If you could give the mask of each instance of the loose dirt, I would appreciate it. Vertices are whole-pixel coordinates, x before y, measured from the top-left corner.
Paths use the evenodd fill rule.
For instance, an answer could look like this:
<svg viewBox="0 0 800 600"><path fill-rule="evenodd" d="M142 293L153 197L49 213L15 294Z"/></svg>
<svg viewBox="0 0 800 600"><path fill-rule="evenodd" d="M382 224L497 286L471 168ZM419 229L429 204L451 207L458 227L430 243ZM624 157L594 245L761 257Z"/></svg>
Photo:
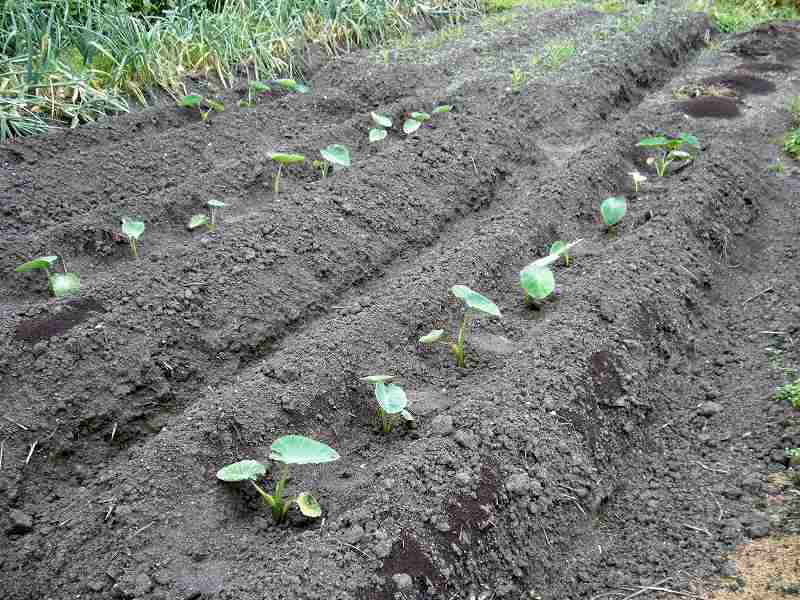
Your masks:
<svg viewBox="0 0 800 600"><path fill-rule="evenodd" d="M0 443L0 501L6 538L0 554L0 588L7 599L386 598L621 598L669 577L669 588L688 593L699 578L736 575L726 557L738 544L784 529L793 512L776 519L768 509L768 473L790 474L783 448L800 446L798 412L770 398L785 369L798 367L800 169L786 157L782 174L769 170L781 154L775 142L790 126L789 99L799 93L800 24L767 25L748 34L715 41L706 16L646 8L612 16L582 8L534 13L523 9L384 49L346 55L311 74L312 93L264 96L255 108L231 108L206 122L168 105L61 133L0 146ZM285 433L307 434L338 449L340 462L292 470L289 490L313 489L325 518L274 526L254 493L215 481L217 468L244 457L267 461L271 441ZM504 317L471 323L466 369L456 369L446 348L424 349L416 340L434 327L457 327L460 309L447 291L455 283L467 284L497 302ZM371 429L372 392L356 378L375 372L395 373L409 394L418 428L382 436ZM557 295L538 310L524 305L517 273L555 240L584 238L570 267L556 266ZM703 80L731 81L731 73L754 73L767 84L730 97L692 99L735 102L738 116L690 111L671 91ZM703 148L695 161L659 180L635 143L644 136L681 131L697 134ZM279 197L271 192L270 150L294 151L314 157L329 143L346 144L354 166L324 179L308 164L287 169ZM42 277L12 272L25 259L53 253L64 257L83 282L80 298L49 300ZM230 204L217 231L191 234L184 226L213 197ZM597 222L602 198L626 194L630 210L612 237ZM118 232L122 217L143 219L148 226L136 261ZM407 113L453 104L410 137L398 130ZM383 143L368 144L369 111L389 113L396 124ZM552 70L530 61L553 41L574 51ZM650 177L636 194L628 173L635 169Z"/></svg>

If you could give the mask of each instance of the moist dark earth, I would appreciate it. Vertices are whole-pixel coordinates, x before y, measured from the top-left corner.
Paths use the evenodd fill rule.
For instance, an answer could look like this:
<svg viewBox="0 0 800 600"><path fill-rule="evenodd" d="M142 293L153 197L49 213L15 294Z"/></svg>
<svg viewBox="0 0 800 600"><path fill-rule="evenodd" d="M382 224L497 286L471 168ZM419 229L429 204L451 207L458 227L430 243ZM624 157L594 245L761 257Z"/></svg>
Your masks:
<svg viewBox="0 0 800 600"><path fill-rule="evenodd" d="M203 123L193 114L167 105L0 147L0 310L1 588L5 600L259 598L358 599L621 598L656 582L686 592L695 578L733 574L723 554L751 538L777 534L791 526L774 516L766 477L787 470L784 448L800 446L798 411L771 398L784 370L799 365L800 168L780 151L780 138L791 126L788 99L800 93L800 23L768 24L736 36L718 37L706 16L661 9L613 16L587 9L506 13L467 25L449 40L435 32L393 48L349 54L309 74L310 94L265 95L254 108L236 108L237 91L224 96L230 108ZM312 489L323 507L323 519L275 526L254 492L216 481L217 468L245 457L267 461L271 441L287 432L306 435L333 445L343 459L323 466L292 468L288 491ZM434 327L456 328L461 311L448 289L460 282L496 301L503 318L471 320L465 369L456 369L447 348L422 348L416 340ZM418 427L379 435L372 426L373 394L357 377L373 373L395 373L408 394ZM556 266L557 295L536 309L524 303L517 273L557 239L580 239L570 267ZM658 179L635 142L647 135L692 132L702 143L696 160ZM331 142L349 146L354 166L323 179L309 164L288 169L278 197L271 192L270 151L302 152L311 158ZM82 279L78 298L50 299L42 275L13 273L16 264L45 254L59 254ZM185 223L213 197L229 204L216 231L191 233ZM599 203L612 194L628 197L628 215L610 236L599 223ZM446 103L455 107L407 137L399 129L405 114ZM576 48L563 64L528 69L530 57L555 40ZM118 231L122 217L143 219L148 226L136 261ZM703 80L731 90L725 97L675 98L672 90ZM384 142L368 144L369 111L391 114L396 125ZM628 174L635 169L649 176L637 193ZM527 73L522 86L511 89L512 65Z"/></svg>

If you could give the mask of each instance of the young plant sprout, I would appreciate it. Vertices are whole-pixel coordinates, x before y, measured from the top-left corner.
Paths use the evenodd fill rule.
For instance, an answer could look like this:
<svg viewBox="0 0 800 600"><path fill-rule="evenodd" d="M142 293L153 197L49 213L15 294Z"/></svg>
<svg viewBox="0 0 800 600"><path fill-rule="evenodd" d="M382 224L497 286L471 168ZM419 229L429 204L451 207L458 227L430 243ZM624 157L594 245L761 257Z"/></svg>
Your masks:
<svg viewBox="0 0 800 600"><path fill-rule="evenodd" d="M206 226L208 231L213 231L216 227L218 220L218 211L227 205L227 204L218 200L212 199L207 202L207 206L209 207L210 216L205 214L197 214L192 216L187 227L191 230L202 226Z"/></svg>
<svg viewBox="0 0 800 600"><path fill-rule="evenodd" d="M443 114L448 113L452 111L453 107L452 105L440 105L436 107L435 107L432 112L434 114Z"/></svg>
<svg viewBox="0 0 800 600"><path fill-rule="evenodd" d="M530 301L539 302L547 298L555 290L555 280L552 271L547 267L535 262L525 267L520 273L520 284L525 294L525 298L526 302Z"/></svg>
<svg viewBox="0 0 800 600"><path fill-rule="evenodd" d="M569 267L571 258L569 254L569 250L571 246L579 242L575 242L572 244L568 244L562 240L557 240L551 244L549 251L549 255L555 255L563 257L565 266Z"/></svg>
<svg viewBox="0 0 800 600"><path fill-rule="evenodd" d="M201 117L201 121L207 121L209 114L213 111L220 112L224 112L224 104L209 98L205 98L197 94L184 95L178 102L178 105L183 108L192 109L197 109Z"/></svg>
<svg viewBox="0 0 800 600"><path fill-rule="evenodd" d="M465 346L466 330L471 311L495 317L502 317L498 307L484 296L464 285L454 285L450 292L463 302L465 306L464 313L455 342L450 342L449 346L456 360L456 367L465 367ZM445 331L438 328L419 338L419 342L426 345L432 345L439 342L448 343L442 339L446 337Z"/></svg>
<svg viewBox="0 0 800 600"><path fill-rule="evenodd" d="M139 258L138 249L138 242L145 230L145 222L129 220L123 217L122 222L122 232L128 239L133 257L135 258Z"/></svg>
<svg viewBox="0 0 800 600"><path fill-rule="evenodd" d="M431 119L431 115L424 112L412 112L407 120L403 123L403 131L409 135L417 131L423 123Z"/></svg>
<svg viewBox="0 0 800 600"><path fill-rule="evenodd" d="M388 133L387 130L392 127L393 123L391 118L385 115L379 113L371 112L370 115L375 126L369 130L369 141L370 143L382 140L386 138Z"/></svg>
<svg viewBox="0 0 800 600"><path fill-rule="evenodd" d="M307 492L303 492L292 498L284 496L289 464L321 464L337 460L341 457L336 451L325 444L300 435L285 435L272 442L269 458L282 464L282 469L273 494L267 493L257 482L266 472L266 466L256 460L244 460L225 466L215 474L220 481L231 482L250 481L265 503L270 507L273 518L276 523L284 522L292 504L296 504L303 515L312 518L321 517L321 508L315 499Z"/></svg>
<svg viewBox="0 0 800 600"><path fill-rule="evenodd" d="M268 154L268 159L275 161L278 165L278 169L273 179L273 190L277 198L279 193L282 170L285 166L301 163L305 161L305 156L300 154L285 153L279 152L275 152Z"/></svg>
<svg viewBox="0 0 800 600"><path fill-rule="evenodd" d="M652 156L647 159L647 164L655 166L657 173L660 177L664 177L670 164L677 161L683 161L688 162L693 160L694 156L691 152L683 149L684 146L689 149L698 151L700 146L698 138L691 134L681 133L675 137L659 136L643 139L638 142L636 146L652 149L656 151L656 155Z"/></svg>
<svg viewBox="0 0 800 600"><path fill-rule="evenodd" d="M254 106L255 104L256 96L269 92L272 89L265 83L260 81L254 80L249 82L248 87L248 95L247 100L240 103L243 106Z"/></svg>
<svg viewBox="0 0 800 600"><path fill-rule="evenodd" d="M78 294L80 290L80 280L77 274L66 271L66 266L62 259L62 264L64 271L60 273L53 271L58 260L58 256L52 255L37 258L16 267L14 272L23 273L41 269L45 272L48 282L48 289L54 297L59 298Z"/></svg>
<svg viewBox="0 0 800 600"><path fill-rule="evenodd" d="M384 433L390 433L401 418L407 423L414 423L414 417L406 408L408 401L404 390L399 385L388 383L395 377L390 375L370 375L359 379L374 386L375 397L378 404L376 415L379 429Z"/></svg>
<svg viewBox="0 0 800 600"><path fill-rule="evenodd" d="M632 179L634 184L634 192L637 193L639 192L640 184L647 180L647 177L643 175L637 171L633 171L628 173Z"/></svg>
<svg viewBox="0 0 800 600"><path fill-rule="evenodd" d="M346 146L339 144L333 144L319 151L326 163L320 167L320 169L324 178L329 170L328 165L332 165L334 173L351 165L351 160L349 151Z"/></svg>
<svg viewBox="0 0 800 600"><path fill-rule="evenodd" d="M270 83L276 85L281 88L288 91L296 92L305 94L309 92L310 88L303 84L297 82L296 80L288 78L272 80Z"/></svg>
<svg viewBox="0 0 800 600"><path fill-rule="evenodd" d="M609 233L613 233L615 225L626 215L627 205L625 197L619 196L617 197L611 197L607 198L602 202L600 210L602 220L608 229Z"/></svg>

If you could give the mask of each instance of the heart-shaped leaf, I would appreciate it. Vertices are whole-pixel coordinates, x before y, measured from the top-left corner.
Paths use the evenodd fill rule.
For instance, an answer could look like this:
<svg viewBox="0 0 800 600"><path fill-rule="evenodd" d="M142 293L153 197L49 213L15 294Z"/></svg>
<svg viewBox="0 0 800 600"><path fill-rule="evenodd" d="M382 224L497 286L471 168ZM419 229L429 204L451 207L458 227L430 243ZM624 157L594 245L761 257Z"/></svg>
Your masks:
<svg viewBox="0 0 800 600"><path fill-rule="evenodd" d="M287 435L279 438L273 442L270 448L270 458L274 460L288 464L319 464L337 460L341 457L335 450L325 444L301 435Z"/></svg>
<svg viewBox="0 0 800 600"><path fill-rule="evenodd" d="M270 87L263 82L254 80L249 82L249 89L254 93L264 93L270 91Z"/></svg>
<svg viewBox="0 0 800 600"><path fill-rule="evenodd" d="M203 97L199 95L195 94L184 95L178 102L178 105L184 108L196 108L200 106L203 101Z"/></svg>
<svg viewBox="0 0 800 600"><path fill-rule="evenodd" d="M647 138L640 140L637 144L637 146L644 147L659 147L667 145L669 141L665 136L657 136L655 137Z"/></svg>
<svg viewBox="0 0 800 600"><path fill-rule="evenodd" d="M415 132L419 129L422 124L421 122L415 119L411 118L406 120L403 125L403 131L407 134L411 134Z"/></svg>
<svg viewBox="0 0 800 600"><path fill-rule="evenodd" d="M376 399L382 410L388 414L396 414L402 411L407 406L408 402L406 395L402 387L395 384L390 384L378 383L375 387L375 393Z"/></svg>
<svg viewBox="0 0 800 600"><path fill-rule="evenodd" d="M303 492L296 497L295 501L302 514L307 517L313 518L317 518L321 516L321 508L316 499L307 492Z"/></svg>
<svg viewBox="0 0 800 600"><path fill-rule="evenodd" d="M610 197L604 200L601 206L601 216L605 225L610 227L618 223L623 218L626 213L627 205L625 197L620 196L618 197Z"/></svg>
<svg viewBox="0 0 800 600"><path fill-rule="evenodd" d="M562 240L557 240L551 244L549 251L549 255L555 255L562 256L568 253L568 247L566 242Z"/></svg>
<svg viewBox="0 0 800 600"><path fill-rule="evenodd" d="M479 293L474 291L465 285L454 285L451 289L451 293L464 302L467 308L481 312L492 316L501 317L501 314L497 306L491 301Z"/></svg>
<svg viewBox="0 0 800 600"><path fill-rule="evenodd" d="M433 114L439 114L448 113L452 111L453 107L452 105L440 105L433 109Z"/></svg>
<svg viewBox="0 0 800 600"><path fill-rule="evenodd" d="M141 221L128 220L124 218L122 220L122 233L130 239L138 240L145 231L145 223Z"/></svg>
<svg viewBox="0 0 800 600"><path fill-rule="evenodd" d="M410 115L411 118L420 122L424 122L428 120L430 120L431 116L430 114L423 112L412 112Z"/></svg>
<svg viewBox="0 0 800 600"><path fill-rule="evenodd" d="M285 153L279 152L268 153L268 158L279 163L283 165L287 165L292 164L301 163L305 161L305 156L300 154Z"/></svg>
<svg viewBox="0 0 800 600"><path fill-rule="evenodd" d="M380 113L372 112L370 114L372 119L374 123L383 128L392 128L392 119L388 116Z"/></svg>
<svg viewBox="0 0 800 600"><path fill-rule="evenodd" d="M520 272L520 285L529 296L537 300L542 300L548 297L555 289L555 279L550 269L532 263Z"/></svg>
<svg viewBox="0 0 800 600"><path fill-rule="evenodd" d="M371 375L360 378L360 381L366 382L370 384L387 383L396 377L393 375Z"/></svg>
<svg viewBox="0 0 800 600"><path fill-rule="evenodd" d="M212 208L222 208L226 206L227 206L227 204L221 201L214 199L210 199L212 200L207 201L207 205Z"/></svg>
<svg viewBox="0 0 800 600"><path fill-rule="evenodd" d="M50 287L54 296L60 298L72 295L77 295L80 290L80 279L78 275L74 273L55 273L50 276Z"/></svg>
<svg viewBox="0 0 800 600"><path fill-rule="evenodd" d="M263 476L266 472L266 466L258 461L249 459L233 463L224 467L217 471L216 475L217 479L228 482L234 482L252 480L256 480Z"/></svg>
<svg viewBox="0 0 800 600"><path fill-rule="evenodd" d="M14 268L16 272L27 272L39 269L49 269L53 267L58 260L58 256L53 255L36 258Z"/></svg>
<svg viewBox="0 0 800 600"><path fill-rule="evenodd" d="M418 339L419 343L426 344L432 344L438 342L444 335L445 331L442 329L436 329L423 336Z"/></svg>
<svg viewBox="0 0 800 600"><path fill-rule="evenodd" d="M319 151L324 159L332 164L342 167L347 167L351 166L351 160L349 151L346 146L339 144L333 144Z"/></svg>
<svg viewBox="0 0 800 600"><path fill-rule="evenodd" d="M387 131L384 129L375 127L369 130L369 143L380 141L387 137Z"/></svg>
<svg viewBox="0 0 800 600"><path fill-rule="evenodd" d="M700 145L699 139L695 135L686 133L681 133L678 137L682 142L692 147L699 149Z"/></svg>
<svg viewBox="0 0 800 600"><path fill-rule="evenodd" d="M207 215L203 214L197 214L192 216L187 226L189 230L205 225L209 224L209 219Z"/></svg>

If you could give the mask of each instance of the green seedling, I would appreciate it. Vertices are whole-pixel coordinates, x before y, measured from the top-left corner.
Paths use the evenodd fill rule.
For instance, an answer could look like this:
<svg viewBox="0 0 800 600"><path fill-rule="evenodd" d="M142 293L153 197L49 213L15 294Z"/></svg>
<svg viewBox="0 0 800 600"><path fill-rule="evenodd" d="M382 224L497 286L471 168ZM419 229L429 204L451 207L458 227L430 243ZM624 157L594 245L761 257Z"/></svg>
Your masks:
<svg viewBox="0 0 800 600"><path fill-rule="evenodd" d="M210 215L202 214L197 214L192 216L187 226L191 230L195 229L205 225L208 231L213 231L217 226L219 219L218 211L227 206L227 204L218 200L212 199L207 202Z"/></svg>
<svg viewBox="0 0 800 600"><path fill-rule="evenodd" d="M305 161L305 156L300 154L285 153L279 152L275 152L268 154L268 158L278 164L278 169L273 179L273 190L277 198L279 193L282 171L285 166L302 163Z"/></svg>
<svg viewBox="0 0 800 600"><path fill-rule="evenodd" d="M533 300L535 302L540 302L552 294L555 288L555 280L552 271L548 268L535 263L531 263L520 272L520 285L524 292L526 302Z"/></svg>
<svg viewBox="0 0 800 600"><path fill-rule="evenodd" d="M417 131L421 127L423 123L431 119L431 115L424 112L412 112L404 123L403 128L404 133L409 135Z"/></svg>
<svg viewBox="0 0 800 600"><path fill-rule="evenodd" d="M600 209L602 221L608 229L609 233L613 233L615 225L623 218L627 210L627 205L625 197L619 196L606 198L602 203Z"/></svg>
<svg viewBox="0 0 800 600"><path fill-rule="evenodd" d="M670 164L677 161L689 162L695 158L693 152L699 151L700 144L698 138L691 134L681 133L676 137L658 136L639 140L637 146L655 150L657 155L647 158L647 164L655 166L658 176L664 177Z"/></svg>
<svg viewBox="0 0 800 600"><path fill-rule="evenodd" d="M456 367L465 367L465 341L468 321L473 312L495 317L501 317L501 313L496 305L484 296L464 285L454 285L451 289L451 293L464 303L464 313L455 342L449 342L445 341L446 336L445 331L441 329L433 330L419 339L420 344L431 345L441 342L448 344L456 360Z"/></svg>
<svg viewBox="0 0 800 600"><path fill-rule="evenodd" d="M339 144L332 144L320 151L325 163L320 169L324 178L329 170L328 165L332 165L334 172L351 166L351 160L349 151L346 146Z"/></svg>
<svg viewBox="0 0 800 600"><path fill-rule="evenodd" d="M271 88L264 82L253 80L248 83L248 96L246 101L239 102L241 106L254 106L257 96L271 91Z"/></svg>
<svg viewBox="0 0 800 600"><path fill-rule="evenodd" d="M182 97L178 102L178 106L189 109L194 109L198 110L202 121L207 121L209 114L213 111L220 112L224 112L224 104L209 98L205 98L197 94L190 94Z"/></svg>
<svg viewBox="0 0 800 600"><path fill-rule="evenodd" d="M784 150L795 159L800 159L800 127L792 130L787 133L784 140Z"/></svg>
<svg viewBox="0 0 800 600"><path fill-rule="evenodd" d="M453 107L452 105L439 105L434 108L432 112L434 114L444 114L448 113L452 111Z"/></svg>
<svg viewBox="0 0 800 600"><path fill-rule="evenodd" d="M570 267L571 258L568 251L575 245L581 242L583 240L577 240L574 242L568 244L562 240L557 240L551 244L549 251L550 256L554 255L563 257L565 266Z"/></svg>
<svg viewBox="0 0 800 600"><path fill-rule="evenodd" d="M785 384L777 388L774 397L777 401L787 402L794 408L800 410L800 376L791 382Z"/></svg>
<svg viewBox="0 0 800 600"><path fill-rule="evenodd" d="M393 123L391 118L383 114L371 112L370 115L375 127L372 127L369 131L369 142L371 143L385 139L388 134L387 129L392 127Z"/></svg>
<svg viewBox="0 0 800 600"><path fill-rule="evenodd" d="M372 375L359 379L374 386L375 397L378 405L376 411L376 418L378 425L378 429L384 433L390 433L400 420L413 425L414 418L406 408L408 404L407 397L402 387L389 382L395 377L390 375Z"/></svg>
<svg viewBox="0 0 800 600"><path fill-rule="evenodd" d="M800 446L795 448L785 448L784 454L788 460L790 466L795 467L800 467Z"/></svg>
<svg viewBox="0 0 800 600"><path fill-rule="evenodd" d="M225 466L217 472L216 476L220 481L231 482L250 481L253 486L270 509L275 523L285 522L291 504L296 504L303 515L312 518L321 517L321 507L309 492L303 492L292 498L284 496L289 464L321 464L337 460L341 457L336 451L325 444L300 435L285 435L272 442L269 458L282 464L281 472L273 494L267 493L257 482L266 472L266 466L256 460L245 460Z"/></svg>
<svg viewBox="0 0 800 600"><path fill-rule="evenodd" d="M304 94L309 92L310 88L306 85L297 82L296 80L287 78L270 81L270 83L276 85L281 88L287 91L302 93Z"/></svg>
<svg viewBox="0 0 800 600"><path fill-rule="evenodd" d="M135 258L139 258L138 249L138 242L145 230L145 222L129 220L123 217L122 222L122 232L128 239L133 257Z"/></svg>
<svg viewBox="0 0 800 600"><path fill-rule="evenodd" d="M16 267L14 271L19 273L37 270L43 270L47 276L48 284L48 289L54 297L59 298L78 294L80 290L80 279L78 275L74 273L67 272L66 268L66 264L62 261L63 272L59 273L54 271L58 256L52 255L37 258Z"/></svg>
<svg viewBox="0 0 800 600"><path fill-rule="evenodd" d="M643 175L637 171L627 173L632 178L634 186L634 193L638 193L640 188L640 184L647 180L647 177Z"/></svg>

